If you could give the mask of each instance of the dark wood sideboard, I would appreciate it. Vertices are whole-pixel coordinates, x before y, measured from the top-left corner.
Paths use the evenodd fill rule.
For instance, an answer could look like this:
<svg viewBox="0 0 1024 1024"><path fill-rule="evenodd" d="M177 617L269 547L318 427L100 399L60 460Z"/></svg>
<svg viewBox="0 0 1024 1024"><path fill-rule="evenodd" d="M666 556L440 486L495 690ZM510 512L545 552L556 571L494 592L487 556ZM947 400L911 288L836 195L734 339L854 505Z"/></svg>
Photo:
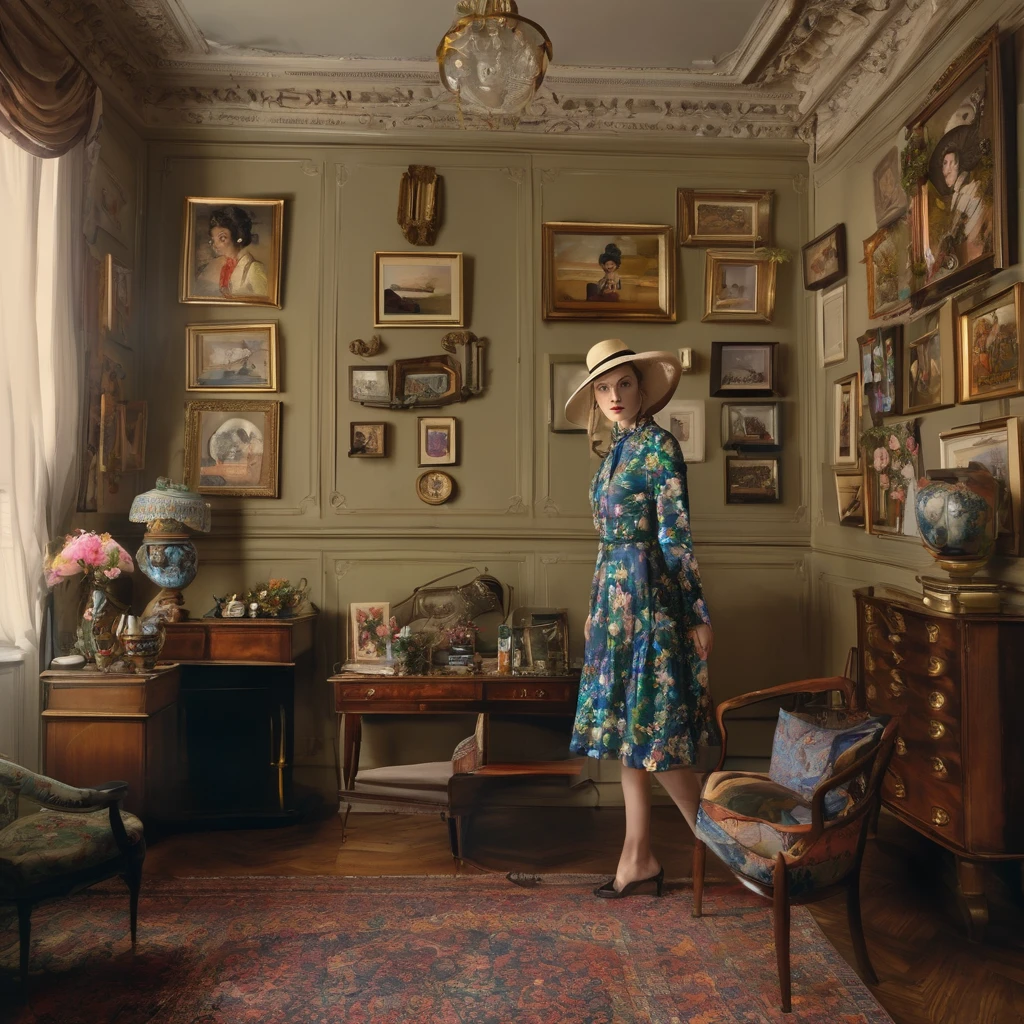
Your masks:
<svg viewBox="0 0 1024 1024"><path fill-rule="evenodd" d="M869 587L856 591L861 697L871 711L900 716L896 748L883 784L883 805L897 817L955 855L959 888L971 939L981 940L989 920L985 891L985 864L1000 860L1024 860L1024 747L1019 736L1024 712L1024 612L988 613L949 613L928 607L920 596L893 588Z"/></svg>

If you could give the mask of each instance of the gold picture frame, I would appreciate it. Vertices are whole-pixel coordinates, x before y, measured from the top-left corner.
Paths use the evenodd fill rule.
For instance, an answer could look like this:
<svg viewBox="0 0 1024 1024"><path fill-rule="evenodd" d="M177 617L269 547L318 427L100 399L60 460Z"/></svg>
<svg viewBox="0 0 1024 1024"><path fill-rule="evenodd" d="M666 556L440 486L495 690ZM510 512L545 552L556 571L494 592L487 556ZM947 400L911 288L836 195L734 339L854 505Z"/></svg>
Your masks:
<svg viewBox="0 0 1024 1024"><path fill-rule="evenodd" d="M957 315L957 366L959 386L958 400L963 404L1024 395L1024 364L1020 343L1023 284L1018 282Z"/></svg>
<svg viewBox="0 0 1024 1024"><path fill-rule="evenodd" d="M667 225L576 222L547 222L542 225L542 298L543 318L547 320L663 321L676 322L676 259L671 227Z"/></svg>
<svg viewBox="0 0 1024 1024"><path fill-rule="evenodd" d="M718 248L741 247L751 248L757 245L771 246L773 190L702 190L679 188L677 192L677 222L680 245L690 247L714 246Z"/></svg>
<svg viewBox="0 0 1024 1024"><path fill-rule="evenodd" d="M911 228L909 216L904 216L881 228L863 242L864 262L866 266L868 313L870 319L894 316L910 309L913 278L911 255Z"/></svg>
<svg viewBox="0 0 1024 1024"><path fill-rule="evenodd" d="M417 477L415 488L417 496L424 502L431 505L439 505L448 501L454 493L454 479L444 471L436 469L429 469Z"/></svg>
<svg viewBox="0 0 1024 1024"><path fill-rule="evenodd" d="M463 253L432 252L375 252L374 257L374 327L465 326Z"/></svg>
<svg viewBox="0 0 1024 1024"><path fill-rule="evenodd" d="M833 474L836 488L837 510L839 525L864 529L866 514L864 499L865 478L862 470L845 471L835 470Z"/></svg>
<svg viewBox="0 0 1024 1024"><path fill-rule="evenodd" d="M210 400L187 401L185 433L185 480L192 490L208 495L275 498L279 496L279 455L281 402L268 400Z"/></svg>
<svg viewBox="0 0 1024 1024"><path fill-rule="evenodd" d="M103 283L102 326L108 338L125 348L131 348L130 331L132 299L132 270L118 260L108 252L103 259Z"/></svg>
<svg viewBox="0 0 1024 1024"><path fill-rule="evenodd" d="M455 417L418 417L417 423L418 445L418 465L422 467L438 465L456 465L458 460L457 437L457 421Z"/></svg>
<svg viewBox="0 0 1024 1024"><path fill-rule="evenodd" d="M863 492L864 514L864 529L868 534L880 536L897 536L903 534L906 502L892 498L888 488L883 486L879 474L869 460L865 458L863 471L864 487Z"/></svg>
<svg viewBox="0 0 1024 1024"><path fill-rule="evenodd" d="M351 421L350 426L349 449L347 455L351 458L384 458L387 454L387 424L383 422Z"/></svg>
<svg viewBox="0 0 1024 1024"><path fill-rule="evenodd" d="M284 199L186 197L184 201L184 217L179 299L182 303L281 306L283 219Z"/></svg>
<svg viewBox="0 0 1024 1024"><path fill-rule="evenodd" d="M278 321L190 324L186 326L186 391L218 393L251 392L279 392Z"/></svg>
<svg viewBox="0 0 1024 1024"><path fill-rule="evenodd" d="M735 322L770 323L773 318L775 301L777 264L766 257L734 250L710 250L706 251L705 276L705 307L701 322Z"/></svg>
<svg viewBox="0 0 1024 1024"><path fill-rule="evenodd" d="M904 333L902 386L903 392L902 408L904 415L915 415L953 406L956 402L957 350L953 299L948 299L940 308L906 326Z"/></svg>
<svg viewBox="0 0 1024 1024"><path fill-rule="evenodd" d="M854 469L860 465L860 453L859 442L861 423L862 397L860 372L855 372L835 381L832 386L833 392L832 427L832 465L837 468Z"/></svg>
<svg viewBox="0 0 1024 1024"><path fill-rule="evenodd" d="M387 654L379 654L377 650L378 635L377 630L381 627L390 631L391 616L389 602L351 602L349 606L349 646L351 659L356 662L380 662L386 660Z"/></svg>

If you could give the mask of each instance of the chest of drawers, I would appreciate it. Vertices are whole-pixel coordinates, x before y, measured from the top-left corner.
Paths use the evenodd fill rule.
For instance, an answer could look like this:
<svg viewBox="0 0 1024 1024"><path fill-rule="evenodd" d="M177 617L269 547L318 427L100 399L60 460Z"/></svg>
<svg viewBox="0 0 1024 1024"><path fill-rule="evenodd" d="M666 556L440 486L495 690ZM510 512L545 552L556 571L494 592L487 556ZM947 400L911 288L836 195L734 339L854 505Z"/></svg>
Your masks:
<svg viewBox="0 0 1024 1024"><path fill-rule="evenodd" d="M882 788L883 803L894 815L956 855L959 886L972 937L981 938L987 921L983 865L993 859L1024 859L1024 747L1018 735L1024 724L1024 614L964 614L940 612L926 606L918 595L890 588L870 587L856 591L861 699L871 711L899 716L900 724L896 748Z"/></svg>

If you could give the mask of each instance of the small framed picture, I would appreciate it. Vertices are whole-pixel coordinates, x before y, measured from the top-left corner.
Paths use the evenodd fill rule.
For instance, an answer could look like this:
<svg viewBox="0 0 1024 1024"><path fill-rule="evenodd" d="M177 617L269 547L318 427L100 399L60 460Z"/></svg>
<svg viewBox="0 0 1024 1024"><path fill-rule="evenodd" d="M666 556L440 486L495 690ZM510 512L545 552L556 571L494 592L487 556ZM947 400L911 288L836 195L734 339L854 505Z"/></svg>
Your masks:
<svg viewBox="0 0 1024 1024"><path fill-rule="evenodd" d="M954 405L956 401L955 376L955 333L953 301L948 300L938 309L906 326L903 350L903 411L905 415L913 415Z"/></svg>
<svg viewBox="0 0 1024 1024"><path fill-rule="evenodd" d="M439 505L448 501L454 493L454 480L448 473L437 469L431 469L421 474L417 479L415 487L417 495L423 502L433 505Z"/></svg>
<svg viewBox="0 0 1024 1024"><path fill-rule="evenodd" d="M726 504L777 503L781 500L779 484L779 460L777 456L754 458L729 455L726 459Z"/></svg>
<svg viewBox="0 0 1024 1024"><path fill-rule="evenodd" d="M910 308L913 279L911 251L911 228L908 214L880 229L863 243L864 255L867 276L868 314L871 319L896 315Z"/></svg>
<svg viewBox="0 0 1024 1024"><path fill-rule="evenodd" d="M881 536L890 536L901 535L904 531L905 501L893 497L885 474L876 470L870 461L866 461L864 468L865 528L868 533Z"/></svg>
<svg viewBox="0 0 1024 1024"><path fill-rule="evenodd" d="M444 405L459 401L462 387L461 367L455 359L447 355L398 360L392 366L392 376L394 383L394 399L397 404L406 407Z"/></svg>
<svg viewBox="0 0 1024 1024"><path fill-rule="evenodd" d="M965 403L1024 395L1024 366L1020 346L1021 300L1024 284L1018 283L958 315L959 401Z"/></svg>
<svg viewBox="0 0 1024 1024"><path fill-rule="evenodd" d="M653 416L657 423L674 436L679 443L685 462L690 463L705 462L705 403L701 400L691 400L673 399L662 409Z"/></svg>
<svg viewBox="0 0 1024 1024"><path fill-rule="evenodd" d="M868 410L873 426L881 425L884 416L900 414L902 357L901 349L902 328L899 324L870 330L858 340L861 361L862 411Z"/></svg>
<svg viewBox="0 0 1024 1024"><path fill-rule="evenodd" d="M819 363L822 368L846 361L847 354L846 284L842 283L830 289L819 293L818 335L819 339Z"/></svg>
<svg viewBox="0 0 1024 1024"><path fill-rule="evenodd" d="M777 342L750 343L738 342L712 342L712 349L710 379L710 394L714 397L771 397L777 394Z"/></svg>
<svg viewBox="0 0 1024 1024"><path fill-rule="evenodd" d="M705 270L705 308L702 322L744 322L767 323L772 321L775 301L777 264L769 259L729 250L707 250Z"/></svg>
<svg viewBox="0 0 1024 1024"><path fill-rule="evenodd" d="M847 260L845 224L840 223L833 226L802 247L803 276L805 289L812 290L823 289L847 275Z"/></svg>
<svg viewBox="0 0 1024 1024"><path fill-rule="evenodd" d="M838 467L857 467L860 462L859 440L860 430L861 398L860 374L855 372L834 382L832 388L833 405L832 416L833 425L832 438L832 465Z"/></svg>
<svg viewBox="0 0 1024 1024"><path fill-rule="evenodd" d="M551 222L542 224L542 303L544 320L675 321L676 274L672 227L664 225L573 222Z"/></svg>
<svg viewBox="0 0 1024 1024"><path fill-rule="evenodd" d="M348 453L348 457L371 458L381 458L386 456L386 424L382 422L351 422L350 427L350 445Z"/></svg>
<svg viewBox="0 0 1024 1024"><path fill-rule="evenodd" d="M418 440L419 466L442 465L454 465L457 461L456 419L452 417L418 417Z"/></svg>
<svg viewBox="0 0 1024 1024"><path fill-rule="evenodd" d="M118 425L121 472L137 471L145 469L145 456L148 420L148 402L144 400L118 403Z"/></svg>
<svg viewBox="0 0 1024 1024"><path fill-rule="evenodd" d="M247 497L277 497L279 492L279 472L278 461L281 402L261 400L202 400L186 402L185 457L186 483L201 494Z"/></svg>
<svg viewBox="0 0 1024 1024"><path fill-rule="evenodd" d="M464 326L463 257L461 253L432 252L376 252L374 259L375 303L374 325L378 327L391 326Z"/></svg>
<svg viewBox="0 0 1024 1024"><path fill-rule="evenodd" d="M860 470L850 471L838 471L834 472L836 492L839 525L865 529L864 481L864 475Z"/></svg>
<svg viewBox="0 0 1024 1024"><path fill-rule="evenodd" d="M750 450L759 451L776 451L781 448L779 427L780 417L780 404L776 402L756 403L741 403L725 402L722 406L722 448L740 451Z"/></svg>
<svg viewBox="0 0 1024 1024"><path fill-rule="evenodd" d="M991 420L978 424L970 424L939 434L940 468L966 468L972 461L980 464L1000 482L999 539L999 550L1006 554L1019 555L1021 551L1022 474L1020 430L1018 418L1011 416Z"/></svg>
<svg viewBox="0 0 1024 1024"><path fill-rule="evenodd" d="M104 291L102 306L103 327L108 337L113 341L125 347L131 347L130 323L131 315L132 271L109 253L105 257L103 273Z"/></svg>
<svg viewBox="0 0 1024 1024"><path fill-rule="evenodd" d="M566 402L586 377L588 372L585 361L577 355L566 356L556 355L549 355L549 396L550 400L549 419L551 432L562 433L585 433L586 429L577 425L566 419L564 410Z"/></svg>
<svg viewBox="0 0 1024 1024"><path fill-rule="evenodd" d="M389 636L391 632L390 606L388 602L354 602L349 605L350 648L352 660L359 662L375 662L385 660L390 652Z"/></svg>
<svg viewBox="0 0 1024 1024"><path fill-rule="evenodd" d="M370 366L354 365L349 367L349 383L350 399L355 402L370 405L389 405L391 400L391 380L388 366Z"/></svg>
<svg viewBox="0 0 1024 1024"><path fill-rule="evenodd" d="M269 199L189 197L185 201L185 217L181 275L181 301L185 303L262 305L280 307L284 199Z"/></svg>
<svg viewBox="0 0 1024 1024"><path fill-rule="evenodd" d="M190 391L223 392L278 392L278 321L263 322L192 324L186 326L186 389Z"/></svg>
<svg viewBox="0 0 1024 1024"><path fill-rule="evenodd" d="M747 190L719 191L678 188L677 193L677 222L681 246L702 247L706 246L752 248L758 245L771 246L771 229L773 190Z"/></svg>
<svg viewBox="0 0 1024 1024"><path fill-rule="evenodd" d="M873 185L874 205L877 227L882 227L905 214L909 206L909 199L902 186L898 150L894 145L875 167L873 173Z"/></svg>

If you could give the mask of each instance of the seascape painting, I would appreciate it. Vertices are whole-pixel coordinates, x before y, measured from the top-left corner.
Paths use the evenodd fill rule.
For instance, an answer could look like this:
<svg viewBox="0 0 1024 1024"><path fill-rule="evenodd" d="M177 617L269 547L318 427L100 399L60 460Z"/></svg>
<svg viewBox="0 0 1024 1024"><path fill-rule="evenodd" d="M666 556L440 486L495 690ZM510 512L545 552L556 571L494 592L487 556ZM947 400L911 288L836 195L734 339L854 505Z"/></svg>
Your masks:
<svg viewBox="0 0 1024 1024"><path fill-rule="evenodd" d="M195 391L277 391L277 323L269 323L256 323L189 325L186 334L187 364L187 389Z"/></svg>
<svg viewBox="0 0 1024 1024"><path fill-rule="evenodd" d="M375 326L418 326L441 325L461 326L463 322L463 265L461 253L391 253L377 252L375 256Z"/></svg>

